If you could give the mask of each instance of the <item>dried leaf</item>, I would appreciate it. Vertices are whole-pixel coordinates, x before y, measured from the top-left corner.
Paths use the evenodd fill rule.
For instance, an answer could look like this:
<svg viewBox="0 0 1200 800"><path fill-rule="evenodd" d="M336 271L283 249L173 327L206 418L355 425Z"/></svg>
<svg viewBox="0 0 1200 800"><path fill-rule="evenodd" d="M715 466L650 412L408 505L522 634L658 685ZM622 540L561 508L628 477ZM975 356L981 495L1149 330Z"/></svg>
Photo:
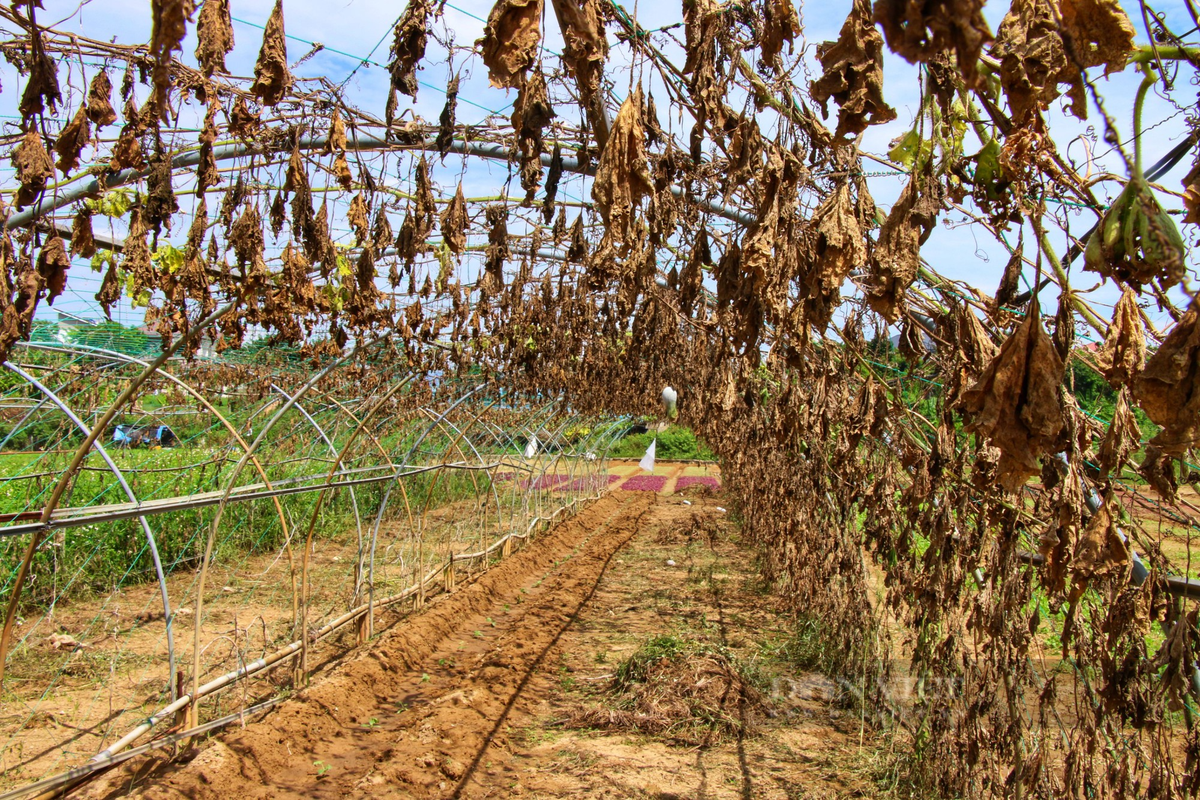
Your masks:
<svg viewBox="0 0 1200 800"><path fill-rule="evenodd" d="M19 104L19 110L24 120L31 116L43 113L47 103L53 112L62 99L57 77L57 66L55 60L44 51L39 32L32 35L29 64L29 76Z"/></svg>
<svg viewBox="0 0 1200 800"><path fill-rule="evenodd" d="M523 81L525 72L534 64L541 36L542 0L497 0L490 13L483 37L476 44L482 49L482 60L488 69L490 85L500 88L518 88Z"/></svg>
<svg viewBox="0 0 1200 800"><path fill-rule="evenodd" d="M6 359L13 343L20 339L27 339L30 334L40 295L44 287L44 283L40 273L30 262L28 258L22 258L16 265L14 287L15 295L11 304L4 308L2 322L0 322L0 354Z"/></svg>
<svg viewBox="0 0 1200 800"><path fill-rule="evenodd" d="M680 310L684 315L691 316L703 285L703 276L705 269L712 270L713 263L707 232L704 226L701 225L687 262L679 280L680 302Z"/></svg>
<svg viewBox="0 0 1200 800"><path fill-rule="evenodd" d="M1101 372L1115 389L1123 385L1131 385L1145 363L1146 349L1143 324L1138 307L1136 294L1127 287L1116 305L1113 319L1108 329L1103 345L1096 353L1096 360Z"/></svg>
<svg viewBox="0 0 1200 800"><path fill-rule="evenodd" d="M439 128L435 143L439 153L443 160L453 140L457 100L459 88L459 76L456 74L449 79L446 91L446 101L439 119Z"/></svg>
<svg viewBox="0 0 1200 800"><path fill-rule="evenodd" d="M851 270L863 266L867 258L865 238L856 216L849 185L843 182L814 210L811 222L812 245L807 273L801 283L801 295L805 300L805 311L808 322L820 330L826 327L839 301L841 287Z"/></svg>
<svg viewBox="0 0 1200 800"><path fill-rule="evenodd" d="M507 210L503 204L495 204L487 207L485 214L486 221L489 227L488 242L485 258L485 278L486 288L489 293L498 291L504 287L503 265L511 254L507 241L508 237L507 224Z"/></svg>
<svg viewBox="0 0 1200 800"><path fill-rule="evenodd" d="M993 308L997 310L1011 307L1016 299L1023 267L1023 238L1013 250L1007 263L999 286L994 299Z"/></svg>
<svg viewBox="0 0 1200 800"><path fill-rule="evenodd" d="M206 113L204 123L199 136L199 162L197 170L197 188L196 193L198 197L203 197L207 190L220 184L220 175L216 165L214 147L217 137L216 112L219 107L219 103L215 97L210 97Z"/></svg>
<svg viewBox="0 0 1200 800"><path fill-rule="evenodd" d="M95 75L90 83L86 104L86 112L89 120L99 128L103 127L112 123L117 119L117 115L111 103L112 84L106 71L101 70Z"/></svg>
<svg viewBox="0 0 1200 800"><path fill-rule="evenodd" d="M71 240L71 254L82 258L89 259L93 256L96 250L91 221L92 212L85 207L80 207L73 218Z"/></svg>
<svg viewBox="0 0 1200 800"><path fill-rule="evenodd" d="M1200 159L1198 159L1183 180L1184 192L1183 200L1186 212L1183 222L1196 224L1200 222Z"/></svg>
<svg viewBox="0 0 1200 800"><path fill-rule="evenodd" d="M1182 455L1186 449L1195 446L1200 435L1200 313L1194 305L1179 320L1158 349L1146 363L1144 370L1134 383L1134 395L1139 405L1162 431L1150 441L1168 456Z"/></svg>
<svg viewBox="0 0 1200 800"><path fill-rule="evenodd" d="M1087 68L1105 66L1105 75L1123 70L1134 48L1135 28L1127 15L1116 0L1061 0L1062 31L1074 60L1078 60L1078 67Z"/></svg>
<svg viewBox="0 0 1200 800"><path fill-rule="evenodd" d="M556 142L551 155L551 160L546 179L545 188L545 196L543 202L543 219L549 225L553 216L555 198L563 168L562 152L560 144ZM558 237L556 231L556 242Z"/></svg>
<svg viewBox="0 0 1200 800"><path fill-rule="evenodd" d="M543 144L542 132L555 115L549 100L544 77L540 71L536 70L522 86L515 102L511 122L516 133L521 156L521 184L526 191L525 204L531 204L541 179L541 156Z"/></svg>
<svg viewBox="0 0 1200 800"><path fill-rule="evenodd" d="M882 27L889 47L911 63L930 61L946 49L953 49L956 53L958 68L968 88L974 88L977 76L977 65L984 45L993 38L982 12L984 0L876 0L874 7L874 19Z"/></svg>
<svg viewBox="0 0 1200 800"><path fill-rule="evenodd" d="M151 0L152 31L149 49L153 64L153 80L155 104L161 114L165 116L169 107L167 100L170 84L170 69L173 61L172 52L178 50L186 33L186 27L194 10L193 0Z"/></svg>
<svg viewBox="0 0 1200 800"><path fill-rule="evenodd" d="M147 177L147 191L143 205L144 217L148 225L157 231L165 224L169 231L171 216L179 210L178 202L173 190L172 175L172 160L170 154L159 149L150 160Z"/></svg>
<svg viewBox="0 0 1200 800"><path fill-rule="evenodd" d="M205 76L210 77L215 73L227 73L225 59L234 47L234 35L229 0L203 0L196 27L197 41L195 56Z"/></svg>
<svg viewBox="0 0 1200 800"><path fill-rule="evenodd" d="M871 308L882 315L890 323L898 319L901 300L918 273L920 246L933 230L940 208L939 185L928 172L914 172L883 223L879 238L870 259L872 271L870 284L867 290L867 301Z"/></svg>
<svg viewBox="0 0 1200 800"><path fill-rule="evenodd" d="M604 64L608 54L608 43L604 31L597 0L551 0L561 28L564 42L563 62L576 82L584 106L590 106L601 85Z"/></svg>
<svg viewBox="0 0 1200 800"><path fill-rule="evenodd" d="M440 223L443 242L454 255L461 255L466 245L467 208L461 181L454 196L441 215Z"/></svg>
<svg viewBox="0 0 1200 800"><path fill-rule="evenodd" d="M130 213L129 229L122 248L121 268L129 277L132 296L144 291L152 291L156 284L156 277L147 240L148 228L144 222L140 208L134 208Z"/></svg>
<svg viewBox="0 0 1200 800"><path fill-rule="evenodd" d="M1000 452L999 479L1005 490L1014 491L1039 472L1037 457L1060 448L1065 421L1058 393L1064 370L1063 362L1042 326L1040 310L1035 300L1031 305L1025 319L1004 343L977 383L963 394L963 408L972 418L967 430L983 434Z"/></svg>
<svg viewBox="0 0 1200 800"><path fill-rule="evenodd" d="M1107 480L1111 473L1119 474L1123 466L1132 454L1139 448L1141 433L1130 407L1128 389L1123 388L1119 393L1112 419L1101 443L1098 455L1098 464L1101 480Z"/></svg>
<svg viewBox="0 0 1200 800"><path fill-rule="evenodd" d="M763 60L768 64L777 65L784 41L788 42L789 53L793 52L793 39L801 34L800 18L791 0L765 0L763 8L763 33L761 43ZM865 0L859 0L866 9L867 7Z"/></svg>
<svg viewBox="0 0 1200 800"><path fill-rule="evenodd" d="M565 255L567 263L581 263L588 257L588 248L586 239L584 235L583 222L583 217L581 213L575 220L570 231L570 242Z"/></svg>
<svg viewBox="0 0 1200 800"><path fill-rule="evenodd" d="M260 213L252 200L248 200L243 209L243 213L230 227L227 238L234 251L238 266L245 269L256 261L262 258L264 247L264 238Z"/></svg>
<svg viewBox="0 0 1200 800"><path fill-rule="evenodd" d="M265 106L274 106L290 91L293 79L288 69L282 0L277 0L266 25L261 49L259 53L254 72L255 81L249 89Z"/></svg>
<svg viewBox="0 0 1200 800"><path fill-rule="evenodd" d="M128 123L122 128L116 143L112 147L111 158L108 168L109 172L116 173L126 169L141 170L145 165L145 160L136 124Z"/></svg>
<svg viewBox="0 0 1200 800"><path fill-rule="evenodd" d="M652 194L653 186L648 166L644 132L641 119L643 104L641 89L639 85L622 105L614 122L610 138L601 156L592 188L592 197L604 220L607 231L615 243L627 247L631 236L635 212L642 199Z"/></svg>
<svg viewBox="0 0 1200 800"><path fill-rule="evenodd" d="M338 152L335 157L332 169L336 180L344 190L350 191L353 185L353 176L346 156L344 152Z"/></svg>
<svg viewBox="0 0 1200 800"><path fill-rule="evenodd" d="M1086 118L1087 110L1078 69L1071 65L1061 36L1056 4L1050 0L1015 0L999 27L993 54L1001 60L1000 78L1014 121L1023 122L1044 111L1059 94L1059 83L1071 83L1077 88L1072 90L1072 112L1081 119Z"/></svg>
<svg viewBox="0 0 1200 800"><path fill-rule="evenodd" d="M1072 572L1079 578L1090 579L1128 570L1130 563L1129 551L1117 528L1110 509L1114 499L1110 496L1105 498L1101 506L1091 519L1082 534L1071 564Z"/></svg>
<svg viewBox="0 0 1200 800"><path fill-rule="evenodd" d="M38 256L37 268L47 289L47 302L52 305L55 298L59 296L65 289L67 274L70 264L70 259L64 246L62 238L54 233L44 244Z"/></svg>
<svg viewBox="0 0 1200 800"><path fill-rule="evenodd" d="M251 112L243 96L239 95L236 99L232 108L228 115L228 129L231 134L243 138L248 138L253 136L261 125L258 112Z"/></svg>
<svg viewBox="0 0 1200 800"><path fill-rule="evenodd" d="M823 115L828 118L828 100L832 97L839 105L838 123L835 135L838 140L846 141L863 132L869 125L885 123L896 119L896 113L884 100L882 89L883 77L883 38L873 24L869 0L855 0L852 9L843 25L837 42L824 42L817 47L817 56L824 70L822 77L811 84L812 98L821 105Z"/></svg>
<svg viewBox="0 0 1200 800"><path fill-rule="evenodd" d="M328 141L326 147L326 153L331 153L337 151L345 151L348 145L345 123L339 109L335 108L331 117Z"/></svg>
<svg viewBox="0 0 1200 800"><path fill-rule="evenodd" d="M35 201L44 190L48 179L54 176L53 164L36 129L30 128L25 134L20 145L13 151L12 162L20 186L16 194L14 204L19 209Z"/></svg>
<svg viewBox="0 0 1200 800"><path fill-rule="evenodd" d="M946 381L946 396L948 404L957 405L964 391L976 383L985 368L997 355L997 347L975 313L965 304L956 304L952 312L953 333L945 338L955 344L952 370Z"/></svg>
<svg viewBox="0 0 1200 800"><path fill-rule="evenodd" d="M381 206L378 210L375 216L375 221L372 228L372 247L376 253L381 253L391 245L394 235L387 212L386 206Z"/></svg>
<svg viewBox="0 0 1200 800"><path fill-rule="evenodd" d="M367 239L369 231L369 208L360 191L353 197L347 215L347 222L354 229L357 246L361 247Z"/></svg>
<svg viewBox="0 0 1200 800"><path fill-rule="evenodd" d="M1145 448L1145 454L1138 472L1160 495L1166 501L1174 504L1177 500L1178 481L1175 475L1174 464L1171 456L1154 444L1148 444Z"/></svg>
<svg viewBox="0 0 1200 800"><path fill-rule="evenodd" d="M416 67L425 54L428 28L428 20L431 10L427 0L409 0L404 13L396 28L390 55L392 60L389 67L393 92L398 91L408 95L415 100L417 95L418 86L416 78Z"/></svg>
<svg viewBox="0 0 1200 800"><path fill-rule="evenodd" d="M78 164L81 152L90 139L90 128L85 107L81 106L72 120L61 131L55 143L55 151L59 157L57 165L60 172L67 175L74 171Z"/></svg>

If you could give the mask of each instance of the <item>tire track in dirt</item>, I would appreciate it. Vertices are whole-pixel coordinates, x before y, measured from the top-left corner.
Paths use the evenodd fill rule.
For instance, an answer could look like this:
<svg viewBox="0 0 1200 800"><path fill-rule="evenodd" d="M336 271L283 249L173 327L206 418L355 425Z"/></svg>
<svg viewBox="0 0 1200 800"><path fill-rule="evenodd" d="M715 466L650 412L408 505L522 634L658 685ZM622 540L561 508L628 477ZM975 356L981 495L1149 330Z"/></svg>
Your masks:
<svg viewBox="0 0 1200 800"><path fill-rule="evenodd" d="M150 758L88 789L87 796L111 798L131 793L148 798L385 797L462 797L493 747L508 748L500 732L527 684L592 595L615 554L638 532L642 518L658 501L656 494L609 493L467 585L463 584L383 635L268 716L207 745L185 765Z"/></svg>

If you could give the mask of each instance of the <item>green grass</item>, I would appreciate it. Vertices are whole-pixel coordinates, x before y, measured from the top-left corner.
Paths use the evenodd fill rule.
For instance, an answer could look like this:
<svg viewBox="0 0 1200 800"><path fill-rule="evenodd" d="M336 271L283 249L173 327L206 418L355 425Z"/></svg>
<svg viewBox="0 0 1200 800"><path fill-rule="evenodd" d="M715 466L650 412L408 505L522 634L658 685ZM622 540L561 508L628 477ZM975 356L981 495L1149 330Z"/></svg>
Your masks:
<svg viewBox="0 0 1200 800"><path fill-rule="evenodd" d="M715 460L715 456L705 443L686 427L673 425L658 433L648 432L627 435L615 444L609 455L613 458L641 458L652 441L657 437L656 457L660 459L679 460Z"/></svg>

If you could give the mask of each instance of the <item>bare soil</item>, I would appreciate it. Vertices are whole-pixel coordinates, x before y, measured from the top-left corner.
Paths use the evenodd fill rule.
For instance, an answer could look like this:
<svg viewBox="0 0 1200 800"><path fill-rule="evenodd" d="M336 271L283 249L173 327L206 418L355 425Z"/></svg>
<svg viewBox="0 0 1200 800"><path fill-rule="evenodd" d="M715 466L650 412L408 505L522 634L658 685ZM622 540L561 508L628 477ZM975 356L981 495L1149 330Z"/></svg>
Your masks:
<svg viewBox="0 0 1200 800"><path fill-rule="evenodd" d="M876 745L856 714L842 706L833 684L782 659L790 624L758 582L751 552L739 545L717 498L701 491L666 497L644 492L614 491L578 512L507 559L379 635L257 721L209 740L169 762L166 755L131 761L79 792L94 799L134 795L152 798L381 797L627 797L784 798L874 795L866 767ZM631 655L664 638L717 652L755 684L756 724L712 724L713 735L681 739L617 726L583 727L570 723L622 702L613 676ZM713 713L735 717L741 700L732 697ZM712 696L690 684L688 696ZM679 720L696 733L697 720Z"/></svg>

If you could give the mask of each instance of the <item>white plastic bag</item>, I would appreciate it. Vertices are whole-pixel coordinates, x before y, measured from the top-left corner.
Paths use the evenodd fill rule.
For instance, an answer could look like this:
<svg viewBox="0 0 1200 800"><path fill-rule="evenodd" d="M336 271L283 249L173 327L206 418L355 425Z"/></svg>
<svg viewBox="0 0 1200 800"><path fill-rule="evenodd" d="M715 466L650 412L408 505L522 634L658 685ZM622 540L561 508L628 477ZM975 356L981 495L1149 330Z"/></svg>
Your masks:
<svg viewBox="0 0 1200 800"><path fill-rule="evenodd" d="M655 467L656 447L656 437L652 441L645 454L639 463L640 468L648 472L653 473Z"/></svg>

